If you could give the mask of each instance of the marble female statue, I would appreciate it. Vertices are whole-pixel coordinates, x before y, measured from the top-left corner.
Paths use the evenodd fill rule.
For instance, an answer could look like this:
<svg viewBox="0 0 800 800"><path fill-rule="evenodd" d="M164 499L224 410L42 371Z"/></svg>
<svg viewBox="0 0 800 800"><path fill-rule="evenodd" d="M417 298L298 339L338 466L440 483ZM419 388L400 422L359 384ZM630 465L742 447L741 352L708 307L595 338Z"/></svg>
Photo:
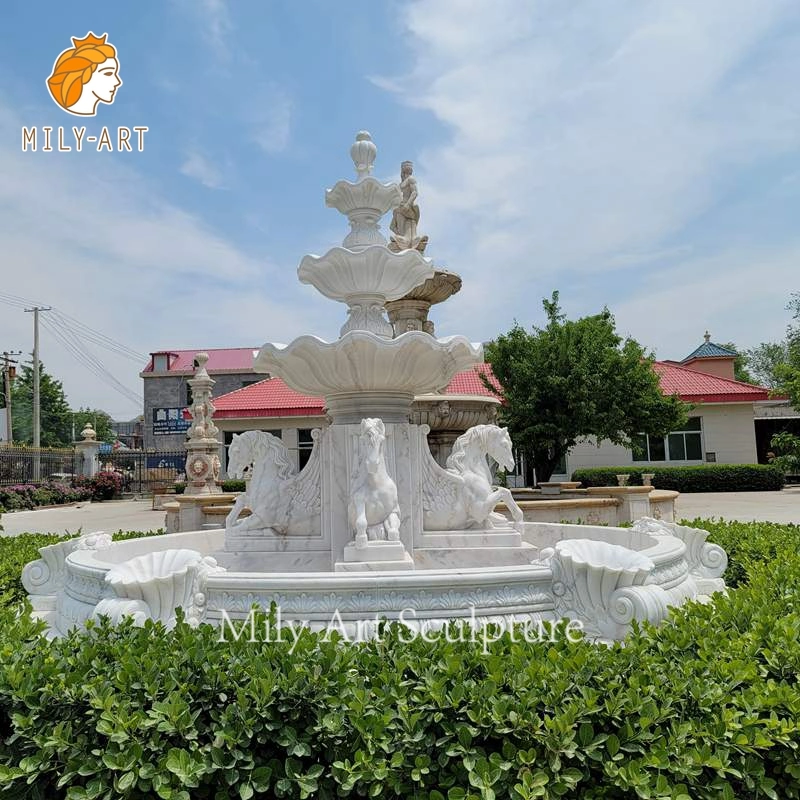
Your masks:
<svg viewBox="0 0 800 800"><path fill-rule="evenodd" d="M523 522L523 513L507 488L493 486L487 455L503 468L511 471L514 467L513 447L507 429L489 424L473 426L457 439L443 470L429 454L423 465L423 530L480 530L509 526L507 518L492 512L500 501L505 504L517 526Z"/></svg>
<svg viewBox="0 0 800 800"><path fill-rule="evenodd" d="M65 49L55 61L51 74L47 80L47 86L55 102L66 111L75 115L94 116L99 102L113 104L116 91L122 84L119 74L119 65L115 47L106 41L108 35L96 36L90 32L82 39L72 38L73 47Z"/></svg>
<svg viewBox="0 0 800 800"><path fill-rule="evenodd" d="M389 248L396 252L407 249L415 249L423 254L428 242L428 236L418 237L417 231L420 215L419 207L416 202L418 195L417 182L413 175L413 163L405 160L401 165L401 181L399 185L403 195L403 202L394 209L390 228L392 234Z"/></svg>
<svg viewBox="0 0 800 800"><path fill-rule="evenodd" d="M385 437L385 426L380 418L362 419L358 441L357 471L352 481L348 514L351 529L355 534L356 547L366 547L369 541L400 541L400 510L396 485L387 472L384 453Z"/></svg>

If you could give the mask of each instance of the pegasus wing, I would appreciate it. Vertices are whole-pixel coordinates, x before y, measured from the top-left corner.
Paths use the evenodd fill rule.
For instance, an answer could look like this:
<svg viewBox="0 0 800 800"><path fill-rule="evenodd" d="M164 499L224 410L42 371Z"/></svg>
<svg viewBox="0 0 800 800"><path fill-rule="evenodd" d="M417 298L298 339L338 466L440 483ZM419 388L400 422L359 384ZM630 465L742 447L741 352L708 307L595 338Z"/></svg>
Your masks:
<svg viewBox="0 0 800 800"><path fill-rule="evenodd" d="M445 511L456 507L463 489L463 480L455 474L441 467L435 460L427 447L424 447L422 456L423 498L423 510L428 511Z"/></svg>
<svg viewBox="0 0 800 800"><path fill-rule="evenodd" d="M320 464L321 460L319 438L315 437L313 447L308 461L303 469L287 481L287 496L292 498L292 504L306 509L311 513L319 513L321 506L321 485Z"/></svg>

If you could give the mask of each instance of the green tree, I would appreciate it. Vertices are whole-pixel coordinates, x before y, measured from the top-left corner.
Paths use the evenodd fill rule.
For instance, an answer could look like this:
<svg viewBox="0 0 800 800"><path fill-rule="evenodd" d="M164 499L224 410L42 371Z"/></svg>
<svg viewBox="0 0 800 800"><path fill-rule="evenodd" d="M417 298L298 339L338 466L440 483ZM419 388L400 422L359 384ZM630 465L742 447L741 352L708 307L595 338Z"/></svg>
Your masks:
<svg viewBox="0 0 800 800"><path fill-rule="evenodd" d="M729 342L723 346L737 353L734 363L734 379L748 383L755 383L755 380L749 369L749 360L746 352L740 352L734 343Z"/></svg>
<svg viewBox="0 0 800 800"><path fill-rule="evenodd" d="M538 482L548 480L557 464L581 438L590 437L633 448L636 434L665 435L685 423L687 407L677 396L665 396L661 391L651 356L633 339L623 339L616 333L614 317L606 307L599 314L570 321L560 312L558 292L554 292L551 299L543 301L548 325L528 332L518 324L486 346L486 358L502 388L505 401L501 414L515 445L535 467Z"/></svg>
<svg viewBox="0 0 800 800"><path fill-rule="evenodd" d="M62 383L48 374L40 363L40 411L41 447L63 447L71 444L71 429L72 415L64 393ZM33 369L31 365L24 364L14 382L12 400L14 439L18 442L33 444Z"/></svg>
<svg viewBox="0 0 800 800"><path fill-rule="evenodd" d="M778 393L787 395L794 408L800 408L800 293L793 293L786 308L793 312L793 322L787 327L786 346L786 360L775 368L777 382L776 389ZM775 461L788 473L800 473L800 437L785 431L772 436L771 445L778 455Z"/></svg>
<svg viewBox="0 0 800 800"><path fill-rule="evenodd" d="M79 438L82 430L87 422L92 424L96 433L98 441L112 443L117 439L112 427L113 420L109 414L99 409L80 408L79 410L72 412L73 418L75 436Z"/></svg>
<svg viewBox="0 0 800 800"><path fill-rule="evenodd" d="M788 346L786 342L763 342L756 346L745 351L746 365L754 380L757 384L774 390L779 385L778 367L787 362L789 357Z"/></svg>
<svg viewBox="0 0 800 800"><path fill-rule="evenodd" d="M800 293L793 293L786 309L793 312L793 323L788 326L786 341L786 361L776 367L777 385L778 391L788 395L791 402L795 407L800 407Z"/></svg>

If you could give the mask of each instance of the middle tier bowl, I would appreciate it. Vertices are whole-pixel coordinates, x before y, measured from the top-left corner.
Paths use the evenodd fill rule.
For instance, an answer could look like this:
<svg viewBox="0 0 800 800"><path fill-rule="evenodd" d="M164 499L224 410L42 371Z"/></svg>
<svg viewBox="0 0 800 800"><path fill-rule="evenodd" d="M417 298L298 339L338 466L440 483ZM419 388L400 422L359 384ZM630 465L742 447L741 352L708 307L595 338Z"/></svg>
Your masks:
<svg viewBox="0 0 800 800"><path fill-rule="evenodd" d="M406 421L415 395L434 393L444 389L456 373L463 371L482 361L483 348L460 335L438 339L420 331L407 332L394 339L388 339L367 331L355 330L330 343L313 336L302 336L288 345L269 343L262 347L254 362L254 370L280 376L291 388L306 394L324 397L329 412L336 422L355 422L366 416L379 416L386 421Z"/></svg>
<svg viewBox="0 0 800 800"><path fill-rule="evenodd" d="M301 282L310 284L328 298L342 302L347 302L365 296L380 297L384 302L399 299L416 287L434 276L435 270L431 261L425 258L417 250L407 250L395 253L380 245L373 245L357 252L343 247L334 247L321 257L308 255L303 258L298 269L298 276Z"/></svg>

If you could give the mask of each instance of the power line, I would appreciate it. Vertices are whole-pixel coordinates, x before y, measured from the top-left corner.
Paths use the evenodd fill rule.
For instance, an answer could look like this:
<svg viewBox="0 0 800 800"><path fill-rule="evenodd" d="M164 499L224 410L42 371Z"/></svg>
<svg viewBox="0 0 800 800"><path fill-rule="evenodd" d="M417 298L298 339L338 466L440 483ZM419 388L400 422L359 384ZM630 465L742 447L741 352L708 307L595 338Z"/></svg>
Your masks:
<svg viewBox="0 0 800 800"><path fill-rule="evenodd" d="M73 333L111 352L142 364L147 361L147 356L92 328L57 308L52 307L53 316L57 318L64 327L70 328ZM5 293L0 293L0 302L10 305L23 308L33 305L42 305L21 297Z"/></svg>
<svg viewBox="0 0 800 800"><path fill-rule="evenodd" d="M136 405L141 406L142 400L140 396L116 379L107 369L83 344L69 329L62 329L49 320L45 324L46 329L81 363L108 386Z"/></svg>

